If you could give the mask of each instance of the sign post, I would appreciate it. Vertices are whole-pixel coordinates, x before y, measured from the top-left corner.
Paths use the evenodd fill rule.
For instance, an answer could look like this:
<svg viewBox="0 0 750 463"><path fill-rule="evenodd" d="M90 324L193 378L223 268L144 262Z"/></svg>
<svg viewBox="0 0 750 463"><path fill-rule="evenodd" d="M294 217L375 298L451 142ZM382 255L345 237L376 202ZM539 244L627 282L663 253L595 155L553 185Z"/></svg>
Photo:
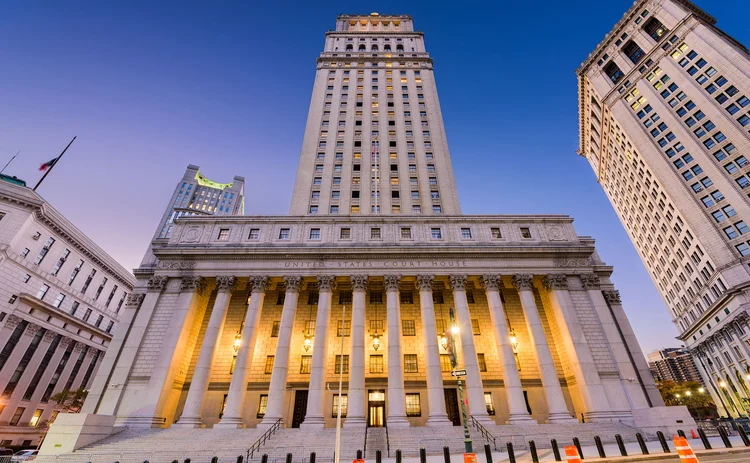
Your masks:
<svg viewBox="0 0 750 463"><path fill-rule="evenodd" d="M466 375L466 370L457 370L456 343L453 334L458 332L458 327L455 321L455 314L453 308L449 308L450 322L450 328L446 332L446 336L448 340L448 349L453 370L450 374L457 378L457 385L462 415L464 434L465 454L473 454L472 441L469 433L466 410L466 406L468 402L464 400L463 393L463 387L461 377Z"/></svg>

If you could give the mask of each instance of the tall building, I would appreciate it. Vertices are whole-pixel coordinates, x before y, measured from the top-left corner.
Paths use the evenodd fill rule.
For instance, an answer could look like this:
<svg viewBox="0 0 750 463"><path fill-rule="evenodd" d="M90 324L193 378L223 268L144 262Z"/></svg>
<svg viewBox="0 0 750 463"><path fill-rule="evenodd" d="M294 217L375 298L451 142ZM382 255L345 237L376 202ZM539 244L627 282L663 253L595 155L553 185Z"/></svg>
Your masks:
<svg viewBox="0 0 750 463"><path fill-rule="evenodd" d="M316 451L319 458L331 457L339 400L344 421L342 456L348 458L367 441L367 451L413 447L420 441L430 453L463 446L461 404L466 407L470 423L479 423L499 437L513 431L507 425L524 425L526 437L569 439L580 431L611 436L639 427L644 432L671 431L692 421L685 407L665 407L610 277L613 270L597 254L592 237L577 236L570 217L561 215L460 215L430 62L409 16L339 16L336 31L327 33L326 50L317 63L316 81L290 216L194 216L178 219L170 236L152 249L160 265L137 269L138 286L126 309L129 329L118 330L111 350L95 379L82 414L59 416L43 445L44 453L69 452L109 435L114 428L197 428L172 443L182 452L168 457L181 459L200 449L234 460L233 442L253 442L270 427L282 427L262 449L274 458L292 448ZM110 437L92 451L128 447L155 453L154 444L139 439L137 430ZM456 327L457 366L452 365L448 335ZM453 370L466 370L464 391L458 389ZM404 201L410 208L419 205L422 213L395 214ZM379 214L369 184L382 192ZM340 398L335 388L341 376L345 385ZM322 134L333 129L343 131L340 138Z"/></svg>
<svg viewBox="0 0 750 463"><path fill-rule="evenodd" d="M37 444L48 422L56 416L56 403L50 398L63 389L89 388L111 342L113 330L120 319L125 301L136 282L135 278L35 192L14 182L0 181L0 317L0 448L10 445L29 446Z"/></svg>
<svg viewBox="0 0 750 463"><path fill-rule="evenodd" d="M695 381L705 385L692 356L686 348L669 348L658 350L648 354L648 360L651 371L656 381L671 381L678 382Z"/></svg>
<svg viewBox="0 0 750 463"><path fill-rule="evenodd" d="M191 164L187 168L183 177L177 184L173 194L155 232L153 239L168 239L171 234L176 218L199 215L216 215L220 216L244 214L244 177L235 176L232 183L221 184L210 180L201 174L199 167ZM156 266L156 260L149 246L149 250L145 255L141 266Z"/></svg>
<svg viewBox="0 0 750 463"><path fill-rule="evenodd" d="M750 232L750 176L750 98L750 62L747 49L716 27L716 20L687 0L638 0L577 70L579 89L580 155L587 158L598 180L617 213L661 295L682 340L693 353L716 404L722 393L729 409L721 412L736 415L750 411L750 346L750 329L746 303L750 295Z"/></svg>

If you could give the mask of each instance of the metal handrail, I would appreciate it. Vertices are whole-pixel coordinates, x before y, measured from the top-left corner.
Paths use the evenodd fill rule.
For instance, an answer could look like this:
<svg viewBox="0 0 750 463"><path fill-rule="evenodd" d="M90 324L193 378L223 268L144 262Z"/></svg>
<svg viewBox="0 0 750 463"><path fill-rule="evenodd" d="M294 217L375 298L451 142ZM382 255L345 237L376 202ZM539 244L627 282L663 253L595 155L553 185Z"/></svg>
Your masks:
<svg viewBox="0 0 750 463"><path fill-rule="evenodd" d="M387 457L390 458L390 450L389 435L387 422L386 420L385 427L386 435L387 453Z"/></svg>
<svg viewBox="0 0 750 463"><path fill-rule="evenodd" d="M251 447L247 449L246 456L246 461L250 461L253 457L255 451L259 451L260 449L273 434L281 427L282 423L282 418L280 418L274 422L272 426L261 435Z"/></svg>
<svg viewBox="0 0 750 463"><path fill-rule="evenodd" d="M496 437L489 432L483 425L472 416L470 415L471 423L480 433L488 442L492 442L494 450L498 451L496 440Z"/></svg>
<svg viewBox="0 0 750 463"><path fill-rule="evenodd" d="M365 429L364 441L363 446L363 456L366 455L367 439L367 437L369 429L369 424L366 424Z"/></svg>

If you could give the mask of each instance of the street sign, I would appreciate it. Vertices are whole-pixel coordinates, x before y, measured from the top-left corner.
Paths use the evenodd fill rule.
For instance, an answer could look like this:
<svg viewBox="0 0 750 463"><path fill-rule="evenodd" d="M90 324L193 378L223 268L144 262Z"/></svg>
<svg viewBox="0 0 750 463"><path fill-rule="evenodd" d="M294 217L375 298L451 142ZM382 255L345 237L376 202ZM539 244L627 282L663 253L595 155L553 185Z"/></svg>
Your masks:
<svg viewBox="0 0 750 463"><path fill-rule="evenodd" d="M455 377L466 376L466 370L453 370L451 373L451 375Z"/></svg>

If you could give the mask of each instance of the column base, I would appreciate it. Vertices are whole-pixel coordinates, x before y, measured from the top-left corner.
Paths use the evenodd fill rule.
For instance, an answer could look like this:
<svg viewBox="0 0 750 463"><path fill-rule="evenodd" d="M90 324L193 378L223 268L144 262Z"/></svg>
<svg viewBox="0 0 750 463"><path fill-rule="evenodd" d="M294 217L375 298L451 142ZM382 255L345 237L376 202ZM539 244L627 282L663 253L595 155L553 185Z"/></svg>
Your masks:
<svg viewBox="0 0 750 463"><path fill-rule="evenodd" d="M387 426L393 428L401 428L410 427L410 423L404 414L403 416L387 416Z"/></svg>
<svg viewBox="0 0 750 463"><path fill-rule="evenodd" d="M225 417L227 416L221 418L221 420L213 426L213 429L242 429L246 427L241 417Z"/></svg>
<svg viewBox="0 0 750 463"><path fill-rule="evenodd" d="M304 420L300 425L300 429L321 429L325 427L325 419L321 416L307 416ZM344 423L344 427L348 421Z"/></svg>
<svg viewBox="0 0 750 463"><path fill-rule="evenodd" d="M513 415L512 413L509 418L507 423L508 425L523 424L537 424L537 421L531 417L531 415L524 413Z"/></svg>
<svg viewBox="0 0 750 463"><path fill-rule="evenodd" d="M548 424L555 424L574 423L578 423L578 420L568 413L566 412L556 412L554 413L550 413L548 420Z"/></svg>
<svg viewBox="0 0 750 463"><path fill-rule="evenodd" d="M123 417L116 417L115 426L122 426L136 428L167 428L166 418L153 416L127 416Z"/></svg>
<svg viewBox="0 0 750 463"><path fill-rule="evenodd" d="M366 421L364 416L358 417L351 417L347 416L346 420L341 427L348 428L366 428Z"/></svg>
<svg viewBox="0 0 750 463"><path fill-rule="evenodd" d="M426 425L432 427L442 427L453 426L453 421L449 420L447 414L442 414L438 415L429 415Z"/></svg>
<svg viewBox="0 0 750 463"><path fill-rule="evenodd" d="M202 422L200 417L188 417L182 416L177 422L172 425L173 428L203 428L206 426Z"/></svg>

